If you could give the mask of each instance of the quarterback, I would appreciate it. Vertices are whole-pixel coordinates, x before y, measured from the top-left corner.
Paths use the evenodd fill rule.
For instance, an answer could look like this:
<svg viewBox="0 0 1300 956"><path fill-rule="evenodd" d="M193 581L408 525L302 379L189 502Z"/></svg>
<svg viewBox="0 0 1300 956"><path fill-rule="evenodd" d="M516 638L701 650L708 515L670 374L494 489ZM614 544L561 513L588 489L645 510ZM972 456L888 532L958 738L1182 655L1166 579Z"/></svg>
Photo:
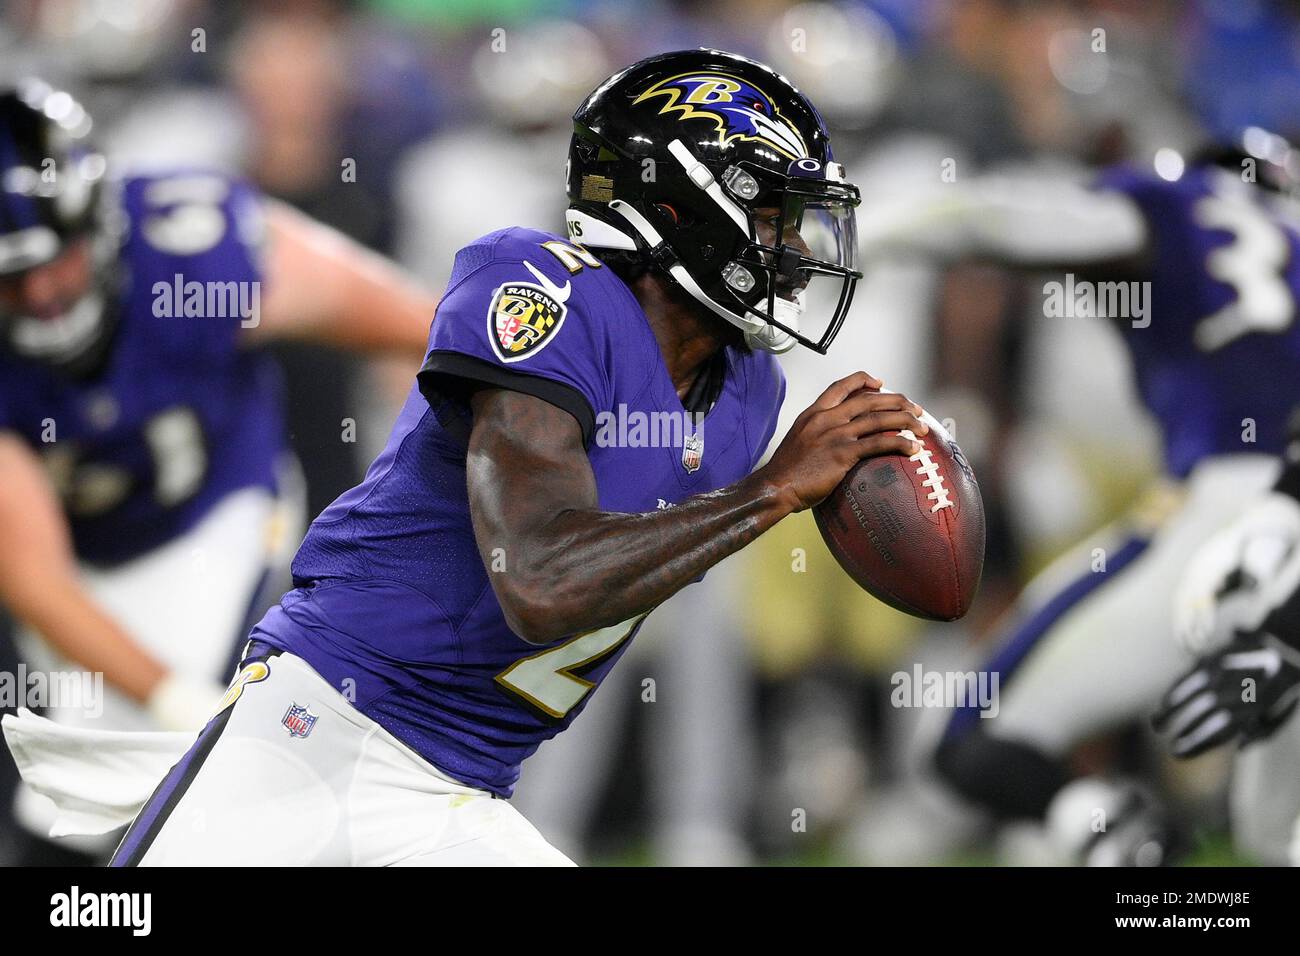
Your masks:
<svg viewBox="0 0 1300 956"><path fill-rule="evenodd" d="M773 354L801 344L824 351L839 328L859 274L852 267L855 189L832 158L825 127L811 104L781 75L742 57L702 49L656 56L610 77L576 111L569 159L567 237L516 227L493 233L460 250L429 336L426 359L385 448L361 485L339 498L313 523L293 564L295 588L256 626L224 705L143 805L114 857L114 865L222 864L339 865L558 864L568 863L508 802L523 760L575 719L653 608L788 515L819 502L862 457L916 451L903 430L926 434L919 407L862 371L832 384L798 419L765 466L755 469L773 433L784 384ZM610 442L596 422L635 414L682 421L679 442Z"/></svg>
<svg viewBox="0 0 1300 956"><path fill-rule="evenodd" d="M276 336L296 336L358 349L406 352L422 345L436 302L376 257L231 178L200 170L116 177L90 143L91 119L71 96L33 79L0 94L0 603L21 622L20 648L28 664L47 672L83 670L104 675L104 695L92 708L56 701L46 715L62 726L121 730L198 730L220 699L268 573L275 564L274 530L299 524L280 491L284 440L277 368L258 344ZM35 834L49 832L48 805L21 788L16 815ZM51 850L33 847L48 862Z"/></svg>

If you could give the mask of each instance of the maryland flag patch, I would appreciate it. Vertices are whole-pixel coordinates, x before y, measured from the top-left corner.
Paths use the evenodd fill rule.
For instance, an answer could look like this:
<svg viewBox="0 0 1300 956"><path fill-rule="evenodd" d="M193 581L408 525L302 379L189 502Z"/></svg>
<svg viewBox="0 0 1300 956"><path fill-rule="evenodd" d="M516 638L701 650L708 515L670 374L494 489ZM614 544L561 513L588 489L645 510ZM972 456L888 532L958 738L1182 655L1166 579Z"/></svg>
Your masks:
<svg viewBox="0 0 1300 956"><path fill-rule="evenodd" d="M563 301L541 286L526 282L508 282L498 287L492 299L488 317L488 333L499 358L506 363L519 361L538 351L551 341L563 323L567 310Z"/></svg>

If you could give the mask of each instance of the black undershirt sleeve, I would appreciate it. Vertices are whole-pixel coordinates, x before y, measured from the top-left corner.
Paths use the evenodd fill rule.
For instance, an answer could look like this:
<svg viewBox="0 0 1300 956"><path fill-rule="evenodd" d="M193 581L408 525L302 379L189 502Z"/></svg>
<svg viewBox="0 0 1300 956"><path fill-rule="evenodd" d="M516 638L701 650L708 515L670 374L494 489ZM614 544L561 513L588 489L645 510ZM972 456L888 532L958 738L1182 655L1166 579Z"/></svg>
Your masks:
<svg viewBox="0 0 1300 956"><path fill-rule="evenodd" d="M433 350L428 356L417 377L420 390L444 425L459 432L445 416L447 402L456 403L466 410L471 393L485 387L509 389L537 397L571 414L577 421L582 431L584 445L590 445L595 429L595 414L588 400L576 389L559 381L509 369L460 352ZM463 423L464 438L468 437L468 420Z"/></svg>

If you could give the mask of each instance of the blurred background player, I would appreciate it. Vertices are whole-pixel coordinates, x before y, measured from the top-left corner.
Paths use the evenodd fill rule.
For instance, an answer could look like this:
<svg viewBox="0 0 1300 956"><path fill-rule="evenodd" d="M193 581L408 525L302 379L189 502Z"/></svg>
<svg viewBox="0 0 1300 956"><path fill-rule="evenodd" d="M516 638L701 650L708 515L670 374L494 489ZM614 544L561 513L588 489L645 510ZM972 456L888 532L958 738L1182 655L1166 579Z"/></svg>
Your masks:
<svg viewBox="0 0 1300 956"><path fill-rule="evenodd" d="M0 573L0 600L27 627L22 644L30 664L52 673L80 669L104 675L104 698L51 706L46 715L65 725L117 729L190 729L203 724L222 689L250 615L260 610L261 587L302 528L301 505L282 501L287 466L279 371L258 345L277 338L323 341L351 349L405 354L409 366L417 360L435 303L386 263L282 205L264 200L241 181L197 170L116 178L90 144L91 118L71 96L34 79L0 95ZM17 815L35 834L48 830L42 800L21 790Z"/></svg>
<svg viewBox="0 0 1300 956"><path fill-rule="evenodd" d="M909 202L906 223L877 218L878 241L896 248L930 246L929 253L986 259L1037 271L1065 269L1066 313L1109 318L1125 334L1141 398L1162 427L1168 481L1138 505L1129 521L1062 558L1029 587L1003 642L984 668L1001 675L1000 712L985 720L972 708L957 713L938 752L939 768L954 788L1005 817L1050 818L1062 841L1095 861L1160 862L1165 856L1164 824L1134 789L1090 780L1067 787L1069 751L1095 735L1140 717L1185 663L1172 637L1172 591L1189 552L1274 479L1295 391L1277 385L1300 377L1300 333L1295 322L1300 273L1295 257L1299 218L1292 194L1300 159L1280 137L1251 128L1237 148L1216 149L1190 164L1168 149L1153 172L1112 167L1091 188L1060 181L978 179L941 186L931 201ZM1111 821L1104 834L1093 833L1090 820L1100 806ZM1073 289L1123 297L1088 305Z"/></svg>
<svg viewBox="0 0 1300 956"><path fill-rule="evenodd" d="M1224 744L1237 744L1229 797L1233 838L1240 853L1270 865L1300 865L1300 721L1294 715L1300 696L1300 415L1293 418L1291 443L1284 458L1285 468L1274 487L1250 505L1244 514L1201 546L1189 562L1176 595L1174 618L1177 639L1199 661L1170 688L1156 717L1156 727L1167 735L1174 755L1190 759Z"/></svg>

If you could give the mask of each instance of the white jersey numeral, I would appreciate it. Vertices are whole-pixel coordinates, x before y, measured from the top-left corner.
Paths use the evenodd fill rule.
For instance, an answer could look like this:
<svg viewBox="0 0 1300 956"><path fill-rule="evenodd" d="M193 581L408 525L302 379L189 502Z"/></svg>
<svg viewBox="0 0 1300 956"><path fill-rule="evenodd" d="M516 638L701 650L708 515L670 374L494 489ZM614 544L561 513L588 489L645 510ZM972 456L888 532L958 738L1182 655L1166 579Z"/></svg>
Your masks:
<svg viewBox="0 0 1300 956"><path fill-rule="evenodd" d="M579 243L556 240L551 240L541 244L543 248L556 257L565 267L570 274L578 274L585 266L594 269L600 268L602 264L594 255Z"/></svg>
<svg viewBox="0 0 1300 956"><path fill-rule="evenodd" d="M189 499L201 489L208 473L208 452L201 422L193 409L176 405L157 414L146 422L142 431L154 468L153 496L160 507L171 508ZM45 457L47 473L70 513L81 518L98 517L122 505L133 491L134 481L130 471L118 465L82 459L80 450L74 442L63 442L51 447Z"/></svg>
<svg viewBox="0 0 1300 956"><path fill-rule="evenodd" d="M188 499L201 489L208 470L207 452L204 441L201 424L192 409L184 407L176 407L158 414L145 425L144 434L155 464L154 498L163 508L170 508Z"/></svg>
<svg viewBox="0 0 1300 956"><path fill-rule="evenodd" d="M628 638L646 615L642 614L634 619L574 637L565 643L518 661L496 677L496 681L554 718L564 718L596 685L572 673L577 668L590 664L611 653Z"/></svg>
<svg viewBox="0 0 1300 956"><path fill-rule="evenodd" d="M1233 235L1232 242L1211 252L1206 259L1206 270L1210 276L1233 287L1237 300L1199 321L1195 333L1196 344L1203 351L1215 351L1245 335L1253 333L1279 333L1291 326L1295 318L1295 300L1284 274L1290 258L1290 249L1286 234L1259 206L1245 198L1233 199L1208 195L1194 205L1194 214L1198 223L1207 228L1225 230Z"/></svg>
<svg viewBox="0 0 1300 956"><path fill-rule="evenodd" d="M221 205L229 193L229 184L223 179L213 176L192 176L183 178L163 180L152 184L145 190L144 199L150 210L142 224L143 235L154 248L165 253L189 256L209 251L221 242L228 228L227 217Z"/></svg>

